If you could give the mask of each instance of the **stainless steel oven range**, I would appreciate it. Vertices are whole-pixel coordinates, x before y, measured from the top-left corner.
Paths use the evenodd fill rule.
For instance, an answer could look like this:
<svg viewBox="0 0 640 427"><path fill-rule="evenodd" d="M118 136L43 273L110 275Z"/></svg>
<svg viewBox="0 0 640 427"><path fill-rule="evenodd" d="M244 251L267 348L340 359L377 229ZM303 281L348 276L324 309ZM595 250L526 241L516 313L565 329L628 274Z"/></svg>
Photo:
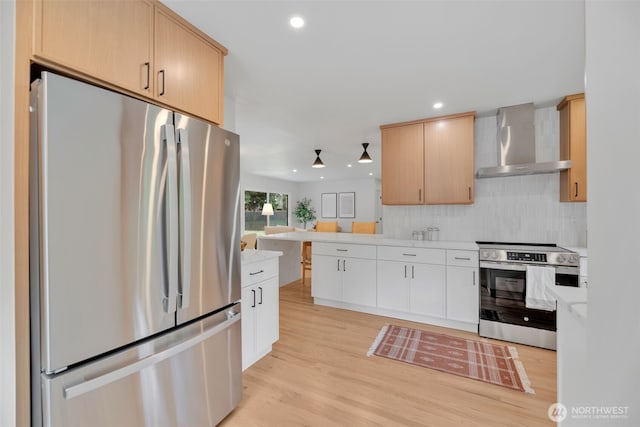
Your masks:
<svg viewBox="0 0 640 427"><path fill-rule="evenodd" d="M555 268L555 285L579 287L579 258L577 254L553 244L534 244L487 242L477 242L479 246L480 288L480 315L479 334L484 337L494 338L514 342L550 349L556 349L556 312L529 308L526 306L527 284L527 265Z"/></svg>

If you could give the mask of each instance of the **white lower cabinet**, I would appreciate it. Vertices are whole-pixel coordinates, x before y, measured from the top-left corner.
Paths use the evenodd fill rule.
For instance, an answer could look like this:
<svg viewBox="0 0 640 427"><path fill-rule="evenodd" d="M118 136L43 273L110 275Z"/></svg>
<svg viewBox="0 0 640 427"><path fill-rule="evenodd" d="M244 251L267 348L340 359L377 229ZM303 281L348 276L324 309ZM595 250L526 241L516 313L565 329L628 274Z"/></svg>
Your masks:
<svg viewBox="0 0 640 427"><path fill-rule="evenodd" d="M377 268L378 275L377 306L380 308L438 317L445 317L445 265L417 264L395 261L379 260Z"/></svg>
<svg viewBox="0 0 640 427"><path fill-rule="evenodd" d="M449 266L447 268L446 315L448 319L467 322L479 323L479 280L476 268Z"/></svg>
<svg viewBox="0 0 640 427"><path fill-rule="evenodd" d="M479 264L477 251L447 250L447 290L446 294L447 308L446 315L447 319L478 324L479 322L479 299L480 295L479 284Z"/></svg>
<svg viewBox="0 0 640 427"><path fill-rule="evenodd" d="M411 265L411 293L410 312L412 313L438 317L445 317L445 293L446 285L445 266L441 265L419 264Z"/></svg>
<svg viewBox="0 0 640 427"><path fill-rule="evenodd" d="M312 257L312 296L316 298L328 299L329 300L341 301L342 297L342 274L339 269L340 259L336 257L323 255L314 255ZM313 247L318 243L314 243Z"/></svg>
<svg viewBox="0 0 640 427"><path fill-rule="evenodd" d="M377 274L378 278L377 295L377 306L380 308L401 311L409 311L410 305L410 294L411 290L410 281L406 279L407 271L407 264L402 262L379 260L377 264Z"/></svg>
<svg viewBox="0 0 640 427"><path fill-rule="evenodd" d="M445 317L445 309L446 276L445 271L445 251L440 249L397 247L386 246L378 248L378 308L388 309L415 314L436 317Z"/></svg>
<svg viewBox="0 0 640 427"><path fill-rule="evenodd" d="M312 297L369 306L376 306L376 260L324 255L312 255Z"/></svg>
<svg viewBox="0 0 640 427"><path fill-rule="evenodd" d="M314 242L312 248L312 296L319 299L375 307L376 303L376 247L371 245L363 245Z"/></svg>
<svg viewBox="0 0 640 427"><path fill-rule="evenodd" d="M457 250L417 247L359 245L322 242L314 242L312 261L312 295L317 303L404 319L477 332L479 320L479 267L477 250Z"/></svg>
<svg viewBox="0 0 640 427"><path fill-rule="evenodd" d="M279 339L279 298L278 275L278 257L269 260L247 264L243 264L243 272L242 295L242 365L244 370L271 351L273 343Z"/></svg>

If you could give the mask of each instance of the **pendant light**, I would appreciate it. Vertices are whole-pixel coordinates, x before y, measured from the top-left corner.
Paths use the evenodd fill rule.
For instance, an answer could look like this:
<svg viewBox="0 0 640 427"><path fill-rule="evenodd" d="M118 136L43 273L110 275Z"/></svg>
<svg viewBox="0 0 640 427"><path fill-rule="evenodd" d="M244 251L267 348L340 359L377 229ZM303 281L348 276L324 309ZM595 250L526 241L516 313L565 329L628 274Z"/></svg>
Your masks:
<svg viewBox="0 0 640 427"><path fill-rule="evenodd" d="M320 157L321 150L320 149L316 149L315 152L317 157L316 158L312 165L313 168L324 168L325 166Z"/></svg>
<svg viewBox="0 0 640 427"><path fill-rule="evenodd" d="M359 160L357 161L360 163L371 163L372 161L371 157L370 156L367 151L367 146L368 148L369 143L362 143L363 148L363 152Z"/></svg>

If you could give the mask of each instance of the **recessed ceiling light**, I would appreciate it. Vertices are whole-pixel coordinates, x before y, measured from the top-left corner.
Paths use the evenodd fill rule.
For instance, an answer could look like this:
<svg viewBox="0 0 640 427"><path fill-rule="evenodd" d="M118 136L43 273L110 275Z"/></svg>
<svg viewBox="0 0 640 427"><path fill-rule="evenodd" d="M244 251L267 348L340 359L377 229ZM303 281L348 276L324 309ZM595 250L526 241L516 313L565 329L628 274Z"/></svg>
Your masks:
<svg viewBox="0 0 640 427"><path fill-rule="evenodd" d="M441 109L443 107L443 103L441 102L436 102L433 106L434 109Z"/></svg>
<svg viewBox="0 0 640 427"><path fill-rule="evenodd" d="M305 24L305 22L303 18L299 16L295 16L291 17L289 22L292 27L297 29L302 28Z"/></svg>
<svg viewBox="0 0 640 427"><path fill-rule="evenodd" d="M369 176L373 176L373 173L371 172L370 171Z"/></svg>
<svg viewBox="0 0 640 427"><path fill-rule="evenodd" d="M352 167L352 164L347 164L347 167L350 168Z"/></svg>
<svg viewBox="0 0 640 427"><path fill-rule="evenodd" d="M297 169L293 169L292 172L297 173Z"/></svg>
<svg viewBox="0 0 640 427"><path fill-rule="evenodd" d="M321 176L320 179L323 180L324 178L324 176Z"/></svg>

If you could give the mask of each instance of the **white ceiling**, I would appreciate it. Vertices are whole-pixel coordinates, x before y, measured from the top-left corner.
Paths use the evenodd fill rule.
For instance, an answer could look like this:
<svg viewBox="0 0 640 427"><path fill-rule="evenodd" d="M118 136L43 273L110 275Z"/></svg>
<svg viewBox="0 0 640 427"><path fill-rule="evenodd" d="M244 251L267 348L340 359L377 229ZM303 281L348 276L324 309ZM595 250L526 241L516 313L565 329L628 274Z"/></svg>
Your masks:
<svg viewBox="0 0 640 427"><path fill-rule="evenodd" d="M235 131L241 135L241 164L245 172L299 182L367 177L370 172L380 177L380 125L473 110L481 115L494 114L498 107L533 102L538 106L551 106L565 95L584 91L584 1L330 1L244 1L164 0L167 5L229 49L225 62L225 94L229 108L235 103ZM369 165L357 164L362 142L371 142L369 152L375 161ZM315 148L321 149L326 169L311 169ZM292 15L304 16L306 26L296 31L287 24ZM445 104L440 111L431 107L438 100Z"/></svg>

